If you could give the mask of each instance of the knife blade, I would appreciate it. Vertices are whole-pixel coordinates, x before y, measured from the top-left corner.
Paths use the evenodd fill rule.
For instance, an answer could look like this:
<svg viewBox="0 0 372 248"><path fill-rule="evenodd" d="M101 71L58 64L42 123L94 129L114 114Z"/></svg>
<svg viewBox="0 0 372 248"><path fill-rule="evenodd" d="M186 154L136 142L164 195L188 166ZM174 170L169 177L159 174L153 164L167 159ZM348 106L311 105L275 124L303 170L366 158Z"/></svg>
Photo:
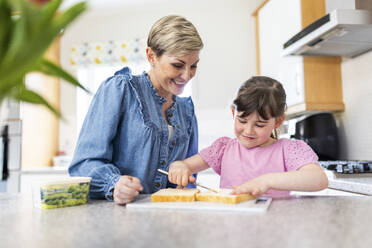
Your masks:
<svg viewBox="0 0 372 248"><path fill-rule="evenodd" d="M218 191L214 189L210 188L195 182L194 183L190 182L191 183L195 185L203 188L215 193L218 193ZM163 174L168 175L168 172L161 169L158 169L159 172Z"/></svg>

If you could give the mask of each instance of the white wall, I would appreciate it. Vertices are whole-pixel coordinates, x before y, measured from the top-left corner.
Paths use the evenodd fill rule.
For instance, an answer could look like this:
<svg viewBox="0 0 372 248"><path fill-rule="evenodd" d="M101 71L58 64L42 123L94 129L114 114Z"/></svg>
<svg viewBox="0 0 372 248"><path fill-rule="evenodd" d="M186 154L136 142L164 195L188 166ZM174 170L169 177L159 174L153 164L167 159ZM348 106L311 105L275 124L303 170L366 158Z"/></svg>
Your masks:
<svg viewBox="0 0 372 248"><path fill-rule="evenodd" d="M352 59L344 59L342 64L343 97L345 105L345 112L337 115L340 125L340 130L342 145L342 151L343 159L372 160L372 76L372 51Z"/></svg>
<svg viewBox="0 0 372 248"><path fill-rule="evenodd" d="M193 97L199 122L200 142L201 148L207 145L216 138L222 135L232 135L233 131L229 106L239 85L256 73L254 20L251 14L262 0L232 0L228 1L218 0L156 0L154 4L148 3L141 5L117 5L114 10L88 11L75 23L67 29L61 41L61 65L74 73L68 63L68 58L72 46L86 42L101 42L111 40L129 40L139 37L146 37L151 25L160 17L171 14L179 14L190 20L197 28L205 45L200 55L200 61L197 74L193 82ZM75 110L75 89L69 85L61 84L61 109L68 122L61 122L60 129L60 149L71 155L76 141Z"/></svg>

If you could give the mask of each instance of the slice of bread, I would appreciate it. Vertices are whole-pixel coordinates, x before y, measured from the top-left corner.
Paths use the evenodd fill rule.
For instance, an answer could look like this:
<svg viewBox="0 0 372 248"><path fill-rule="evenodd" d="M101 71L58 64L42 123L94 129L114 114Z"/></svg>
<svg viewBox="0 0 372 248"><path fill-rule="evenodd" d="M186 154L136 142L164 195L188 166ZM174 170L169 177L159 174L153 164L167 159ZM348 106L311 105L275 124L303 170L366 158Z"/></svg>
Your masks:
<svg viewBox="0 0 372 248"><path fill-rule="evenodd" d="M255 197L249 194L245 194L233 195L231 193L232 189L218 189L218 193L210 192L211 191L205 192L201 192L197 189L180 189L169 188L165 189L162 189L151 195L151 202L186 202L199 201L219 203L232 204L236 204L244 201L251 200L255 199Z"/></svg>
<svg viewBox="0 0 372 248"><path fill-rule="evenodd" d="M162 189L151 195L151 202L188 202L195 201L196 199L195 195L200 191L197 189L183 189L165 188L167 189Z"/></svg>
<svg viewBox="0 0 372 248"><path fill-rule="evenodd" d="M236 204L244 201L256 199L256 197L250 194L245 194L233 195L231 194L232 190L233 189L218 189L218 193L209 192L203 192L196 194L196 200L199 201L212 202L230 204Z"/></svg>

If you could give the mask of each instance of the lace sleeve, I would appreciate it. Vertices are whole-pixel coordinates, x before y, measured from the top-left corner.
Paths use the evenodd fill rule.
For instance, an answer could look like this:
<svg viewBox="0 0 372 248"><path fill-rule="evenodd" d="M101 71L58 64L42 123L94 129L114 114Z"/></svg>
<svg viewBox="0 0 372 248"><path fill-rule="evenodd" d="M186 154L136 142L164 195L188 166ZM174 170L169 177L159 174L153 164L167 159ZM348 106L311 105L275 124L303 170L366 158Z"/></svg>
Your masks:
<svg viewBox="0 0 372 248"><path fill-rule="evenodd" d="M285 152L285 166L288 172L289 171L296 170L303 166L307 164L313 163L317 163L318 159L318 157L311 147L301 140L288 140L284 150Z"/></svg>
<svg viewBox="0 0 372 248"><path fill-rule="evenodd" d="M221 169L221 160L225 150L227 143L232 139L228 137L223 137L218 139L210 146L201 150L199 154L203 159L216 173L220 175Z"/></svg>

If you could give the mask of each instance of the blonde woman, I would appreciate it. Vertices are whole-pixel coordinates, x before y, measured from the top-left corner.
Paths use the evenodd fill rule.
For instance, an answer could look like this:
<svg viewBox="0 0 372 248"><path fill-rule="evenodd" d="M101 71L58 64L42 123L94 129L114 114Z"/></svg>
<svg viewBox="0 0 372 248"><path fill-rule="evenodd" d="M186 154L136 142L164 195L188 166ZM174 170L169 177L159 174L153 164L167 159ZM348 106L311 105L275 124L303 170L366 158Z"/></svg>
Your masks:
<svg viewBox="0 0 372 248"><path fill-rule="evenodd" d="M158 168L166 170L173 161L183 159L198 153L198 142L197 121L195 116L193 103L191 98L182 98L178 96L196 72L199 59L199 53L204 45L194 25L181 16L170 15L162 18L153 25L148 36L146 54L151 67L149 71L139 75L132 75L129 68L125 67L103 82L93 99L80 133L72 163L68 169L71 176L87 176L92 177L90 192L90 198L105 198L119 204L124 204L132 201L140 193L152 193L162 188L177 186L169 183L167 177L157 172Z"/></svg>

